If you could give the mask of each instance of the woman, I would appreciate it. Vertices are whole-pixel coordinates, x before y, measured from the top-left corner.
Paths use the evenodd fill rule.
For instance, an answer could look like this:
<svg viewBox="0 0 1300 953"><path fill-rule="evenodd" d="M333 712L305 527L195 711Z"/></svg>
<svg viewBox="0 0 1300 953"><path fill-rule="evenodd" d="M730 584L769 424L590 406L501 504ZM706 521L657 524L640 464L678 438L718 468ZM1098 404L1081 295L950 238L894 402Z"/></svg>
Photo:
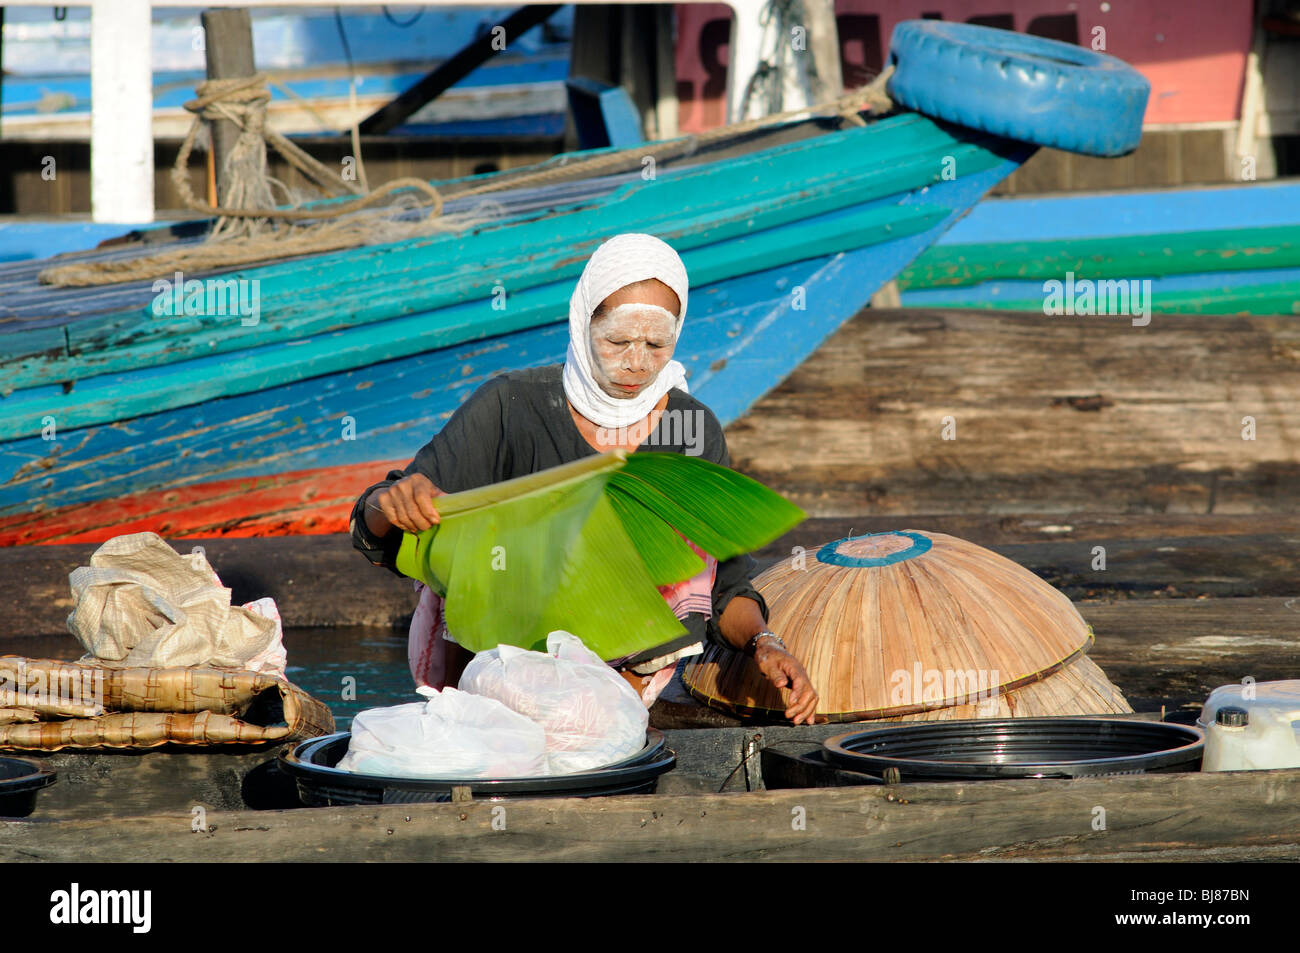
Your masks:
<svg viewBox="0 0 1300 953"><path fill-rule="evenodd" d="M685 316L689 284L683 262L665 242L645 234L622 234L600 245L587 264L570 301L570 338L565 364L505 373L484 383L403 471L396 471L361 495L352 514L352 541L376 564L393 569L402 531L419 533L439 521L435 497L532 473L615 447L689 453L729 467L729 456L720 424L707 408L688 394L683 365L671 359ZM706 566L695 578L660 590L689 634L638 656L612 661L650 706L670 679L678 658L701 653L706 640L747 652L775 686L792 688L786 716L797 724L812 723L818 698L803 667L766 626L767 606L748 578L756 565L748 554L719 563L697 549ZM434 685L454 684L471 655L456 645L442 623L441 599L425 588L412 627L410 660L417 682Z"/></svg>

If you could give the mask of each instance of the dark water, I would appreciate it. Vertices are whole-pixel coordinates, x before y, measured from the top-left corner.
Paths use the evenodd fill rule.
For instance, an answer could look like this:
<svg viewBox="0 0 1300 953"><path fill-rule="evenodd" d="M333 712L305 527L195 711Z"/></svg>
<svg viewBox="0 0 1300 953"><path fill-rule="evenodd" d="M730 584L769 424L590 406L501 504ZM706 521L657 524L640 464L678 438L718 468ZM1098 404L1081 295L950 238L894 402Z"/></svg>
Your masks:
<svg viewBox="0 0 1300 953"><path fill-rule="evenodd" d="M386 629L358 628L286 629L284 639L288 661L286 672L288 679L329 706L341 731L349 728L353 716L361 710L423 700L415 692L407 661L407 634Z"/></svg>
<svg viewBox="0 0 1300 953"><path fill-rule="evenodd" d="M363 709L419 701L407 664L406 633L384 629L352 627L346 628L286 629L284 639L288 660L286 675L290 681L328 705L333 713L340 731L349 728L353 716ZM72 635L0 640L0 654L19 654L31 657L76 660L85 653Z"/></svg>

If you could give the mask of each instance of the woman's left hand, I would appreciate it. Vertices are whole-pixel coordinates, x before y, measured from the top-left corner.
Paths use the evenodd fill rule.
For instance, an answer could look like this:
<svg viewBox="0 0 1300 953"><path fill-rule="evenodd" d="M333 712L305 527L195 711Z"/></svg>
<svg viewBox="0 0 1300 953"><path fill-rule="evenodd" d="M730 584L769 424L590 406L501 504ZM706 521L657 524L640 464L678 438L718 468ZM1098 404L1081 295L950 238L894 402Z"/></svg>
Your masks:
<svg viewBox="0 0 1300 953"><path fill-rule="evenodd" d="M819 698L803 666L797 658L775 645L763 644L764 640L759 640L759 645L754 655L754 662L776 688L791 688L789 705L784 715L796 725L805 723L810 725L814 723L816 709Z"/></svg>

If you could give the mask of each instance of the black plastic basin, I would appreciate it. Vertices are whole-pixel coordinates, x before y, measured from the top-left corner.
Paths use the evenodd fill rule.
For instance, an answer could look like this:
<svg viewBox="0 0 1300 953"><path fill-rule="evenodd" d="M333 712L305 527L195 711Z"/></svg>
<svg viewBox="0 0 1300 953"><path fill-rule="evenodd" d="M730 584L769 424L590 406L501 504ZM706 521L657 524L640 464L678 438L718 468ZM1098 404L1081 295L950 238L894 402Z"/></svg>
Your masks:
<svg viewBox="0 0 1300 953"><path fill-rule="evenodd" d="M33 761L0 756L0 817L26 817L34 811L37 793L42 789L56 782L57 774L53 769Z"/></svg>
<svg viewBox="0 0 1300 953"><path fill-rule="evenodd" d="M898 770L898 780L974 780L1000 778L1057 778L1199 770L1204 742L1202 731L1191 726L1116 718L1020 718L899 724L841 734L823 742L829 758L839 766L883 777L890 768Z"/></svg>
<svg viewBox="0 0 1300 953"><path fill-rule="evenodd" d="M630 758L603 768L563 775L498 779L429 779L393 778L349 772L335 767L347 751L350 733L342 732L303 742L279 753L279 769L296 779L301 800L308 806L437 802L451 801L453 787L467 787L474 799L492 799L532 797L585 797L654 792L659 776L674 768L676 754L666 747L662 733L653 728L648 730L646 747Z"/></svg>

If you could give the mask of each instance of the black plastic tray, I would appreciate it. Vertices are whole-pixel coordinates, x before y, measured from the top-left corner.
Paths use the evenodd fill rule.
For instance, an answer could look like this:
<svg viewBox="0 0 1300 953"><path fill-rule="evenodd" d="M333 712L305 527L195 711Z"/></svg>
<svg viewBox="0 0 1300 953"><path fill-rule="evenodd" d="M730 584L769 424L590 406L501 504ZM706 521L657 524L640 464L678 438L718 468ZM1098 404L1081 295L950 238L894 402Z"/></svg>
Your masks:
<svg viewBox="0 0 1300 953"><path fill-rule="evenodd" d="M768 789L786 789L878 785L883 783L881 779L863 772L848 770L828 759L825 749L809 742L805 751L784 750L775 746L763 747L760 757L761 770L764 786Z"/></svg>
<svg viewBox="0 0 1300 953"><path fill-rule="evenodd" d="M37 793L42 789L56 782L57 774L53 769L33 761L0 756L0 817L26 817L34 811Z"/></svg>
<svg viewBox="0 0 1300 953"><path fill-rule="evenodd" d="M1000 778L1059 778L1199 770L1205 738L1198 728L1167 723L1114 718L1074 718L1055 717L912 723L846 733L825 740L826 755L839 766L883 777L890 768L898 770L898 780L974 780Z"/></svg>
<svg viewBox="0 0 1300 953"><path fill-rule="evenodd" d="M351 733L342 732L303 742L279 753L279 768L296 780L301 801L308 806L442 802L451 801L453 787L467 787L474 799L538 797L585 797L654 792L658 777L675 767L675 753L666 747L663 734L654 728L648 730L646 747L632 757L604 768L564 775L497 779L428 779L394 778L349 772L334 767L346 752Z"/></svg>

